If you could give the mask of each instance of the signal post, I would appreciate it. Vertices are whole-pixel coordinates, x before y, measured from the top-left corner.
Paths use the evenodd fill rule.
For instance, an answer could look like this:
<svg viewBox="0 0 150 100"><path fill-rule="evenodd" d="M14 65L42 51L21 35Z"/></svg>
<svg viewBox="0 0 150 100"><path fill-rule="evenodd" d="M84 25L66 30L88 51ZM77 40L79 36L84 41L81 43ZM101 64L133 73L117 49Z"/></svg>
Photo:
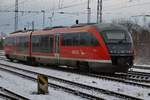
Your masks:
<svg viewBox="0 0 150 100"><path fill-rule="evenodd" d="M38 94L44 94L48 93L48 76L42 74L38 74L37 78L38 86Z"/></svg>

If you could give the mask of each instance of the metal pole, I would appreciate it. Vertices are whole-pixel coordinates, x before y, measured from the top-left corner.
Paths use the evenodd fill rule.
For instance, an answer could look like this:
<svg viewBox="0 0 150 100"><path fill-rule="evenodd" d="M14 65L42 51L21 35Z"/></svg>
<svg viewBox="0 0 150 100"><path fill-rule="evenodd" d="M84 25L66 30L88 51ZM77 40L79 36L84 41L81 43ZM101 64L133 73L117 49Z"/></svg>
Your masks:
<svg viewBox="0 0 150 100"><path fill-rule="evenodd" d="M43 13L43 29L45 26L45 11L43 10L40 11Z"/></svg>
<svg viewBox="0 0 150 100"><path fill-rule="evenodd" d="M91 10L89 6L90 2L90 0L88 0L87 11L88 12L87 15L87 23L91 23L90 22Z"/></svg>
<svg viewBox="0 0 150 100"><path fill-rule="evenodd" d="M52 27L52 17L48 17L48 18L50 21L50 27Z"/></svg>
<svg viewBox="0 0 150 100"><path fill-rule="evenodd" d="M97 23L99 23L99 16L100 8L99 10L100 2L101 1L97 0Z"/></svg>
<svg viewBox="0 0 150 100"><path fill-rule="evenodd" d="M47 18L50 19L50 27L52 27L53 18L54 16L54 12L52 12L52 16Z"/></svg>
<svg viewBox="0 0 150 100"><path fill-rule="evenodd" d="M32 31L34 31L34 21L32 21Z"/></svg>
<svg viewBox="0 0 150 100"><path fill-rule="evenodd" d="M15 0L15 20L14 25L15 23L14 27L15 25L14 30L17 31L18 27L18 0Z"/></svg>
<svg viewBox="0 0 150 100"><path fill-rule="evenodd" d="M100 23L102 23L102 0L100 0Z"/></svg>

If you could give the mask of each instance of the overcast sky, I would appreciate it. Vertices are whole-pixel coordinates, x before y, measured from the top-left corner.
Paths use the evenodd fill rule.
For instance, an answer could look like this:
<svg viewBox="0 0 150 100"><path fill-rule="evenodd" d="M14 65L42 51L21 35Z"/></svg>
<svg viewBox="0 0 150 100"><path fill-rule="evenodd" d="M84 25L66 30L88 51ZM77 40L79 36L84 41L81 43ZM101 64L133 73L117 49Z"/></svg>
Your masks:
<svg viewBox="0 0 150 100"><path fill-rule="evenodd" d="M45 27L51 25L50 23L50 19L47 17L51 17L54 11L54 15L52 20L52 24L53 26L60 25L70 25L74 24L76 19L79 19L80 22L83 23L87 22L87 9L86 11L87 5L87 1L89 0L18 0L19 2L19 11L38 11L45 10L46 14L45 20ZM145 15L150 15L150 0L103 0L103 21L106 22L111 22L112 20L116 20L121 18L135 20L135 17L131 17L134 16L147 14ZM42 13L19 13L19 29L23 29L25 27L31 27L31 22L34 21L35 23L35 28L40 29L38 28L42 28L43 18L42 20L43 16ZM14 12L0 12L0 34L1 32L8 33L14 31ZM15 0L0 0L0 10L7 10L14 11L15 7ZM92 11L91 18L91 22L96 22L96 16L97 0L90 0L90 7ZM139 22L143 21L143 17L138 17ZM67 13L65 14L58 14L60 13L57 13L62 11ZM150 22L150 18L146 18L146 22Z"/></svg>

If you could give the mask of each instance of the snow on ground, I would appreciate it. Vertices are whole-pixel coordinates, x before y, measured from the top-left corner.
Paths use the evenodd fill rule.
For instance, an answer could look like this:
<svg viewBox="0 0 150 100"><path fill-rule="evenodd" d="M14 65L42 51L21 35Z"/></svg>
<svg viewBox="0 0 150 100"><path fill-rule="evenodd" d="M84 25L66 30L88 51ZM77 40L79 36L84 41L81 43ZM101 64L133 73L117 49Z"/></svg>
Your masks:
<svg viewBox="0 0 150 100"><path fill-rule="evenodd" d="M2 50L0 50L0 54L4 54L3 55L6 53Z"/></svg>
<svg viewBox="0 0 150 100"><path fill-rule="evenodd" d="M0 100L6 100L4 98L2 99L0 96Z"/></svg>
<svg viewBox="0 0 150 100"><path fill-rule="evenodd" d="M150 67L150 65L146 65L140 64L142 65L138 64L134 64L134 66L139 66L146 67Z"/></svg>
<svg viewBox="0 0 150 100"><path fill-rule="evenodd" d="M142 72L146 73L150 73L150 70L142 69L135 68L131 68L132 71Z"/></svg>
<svg viewBox="0 0 150 100"><path fill-rule="evenodd" d="M131 70L141 72L150 73L150 70L148 69L143 69L135 68L131 68ZM136 64L133 66L139 66L146 67L150 67L150 65L140 65Z"/></svg>
<svg viewBox="0 0 150 100"><path fill-rule="evenodd" d="M73 96L75 95L70 94L58 89L50 88L49 86L48 90L49 88L49 94L45 95L41 95L33 94L33 93L37 92L37 83L29 80L27 80L18 76L16 76L12 74L6 72L0 71L0 86L1 86L7 89L19 94L28 98L32 100L82 100L84 99L77 96ZM0 96L0 100L3 100L5 99L2 99Z"/></svg>
<svg viewBox="0 0 150 100"><path fill-rule="evenodd" d="M5 63L16 66L20 68L31 70L36 72L43 73L49 75L51 75L61 78L68 80L69 80L81 83L88 85L95 86L93 87L98 87L103 89L107 89L109 90L118 92L137 97L142 98L146 100L150 100L150 96L148 96L148 93L150 93L150 90L145 88L138 87L124 84L123 83L115 82L107 80L99 79L87 76L80 75L66 72L59 71L51 69L47 69L39 67L33 67L21 64L18 64L4 61L0 61L1 63Z"/></svg>

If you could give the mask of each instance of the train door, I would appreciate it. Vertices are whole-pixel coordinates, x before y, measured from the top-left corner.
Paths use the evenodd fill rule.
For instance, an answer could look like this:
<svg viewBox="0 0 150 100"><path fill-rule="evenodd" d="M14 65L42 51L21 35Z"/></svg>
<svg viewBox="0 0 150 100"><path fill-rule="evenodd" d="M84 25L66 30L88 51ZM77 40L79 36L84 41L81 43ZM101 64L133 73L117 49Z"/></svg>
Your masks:
<svg viewBox="0 0 150 100"><path fill-rule="evenodd" d="M60 56L60 34L58 33L56 33L55 38L55 56L57 60L57 64L59 64Z"/></svg>

